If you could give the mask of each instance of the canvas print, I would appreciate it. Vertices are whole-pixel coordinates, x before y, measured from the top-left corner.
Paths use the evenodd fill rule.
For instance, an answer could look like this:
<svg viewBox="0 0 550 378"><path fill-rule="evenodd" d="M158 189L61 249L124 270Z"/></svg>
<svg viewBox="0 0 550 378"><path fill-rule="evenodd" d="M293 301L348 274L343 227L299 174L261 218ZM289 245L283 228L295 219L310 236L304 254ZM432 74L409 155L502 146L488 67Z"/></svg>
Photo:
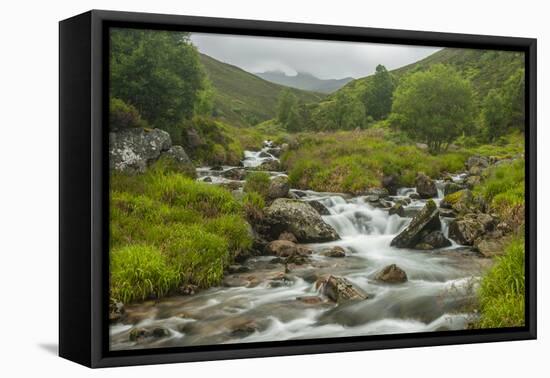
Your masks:
<svg viewBox="0 0 550 378"><path fill-rule="evenodd" d="M109 299L109 346L112 351L311 339L518 327L525 325L525 56L520 52L232 35L123 28L109 29L109 154L110 172Z"/></svg>

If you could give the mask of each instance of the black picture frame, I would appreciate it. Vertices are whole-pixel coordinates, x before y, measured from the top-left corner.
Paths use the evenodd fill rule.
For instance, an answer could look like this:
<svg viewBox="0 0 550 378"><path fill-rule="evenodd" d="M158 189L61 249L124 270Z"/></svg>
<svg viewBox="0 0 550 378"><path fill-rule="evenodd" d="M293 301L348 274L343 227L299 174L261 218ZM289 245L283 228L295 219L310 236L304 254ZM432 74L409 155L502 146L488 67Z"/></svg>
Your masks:
<svg viewBox="0 0 550 378"><path fill-rule="evenodd" d="M62 21L59 25L59 158L59 216L59 356L90 367L102 367L289 355L490 342L535 339L537 326L536 305L536 39L320 25L138 13L93 10ZM204 346L111 352L108 347L108 225L109 185L107 105L108 101L108 29L115 26L247 35L382 43L520 51L525 53L526 91L526 141L525 145L526 171L526 327L386 335Z"/></svg>

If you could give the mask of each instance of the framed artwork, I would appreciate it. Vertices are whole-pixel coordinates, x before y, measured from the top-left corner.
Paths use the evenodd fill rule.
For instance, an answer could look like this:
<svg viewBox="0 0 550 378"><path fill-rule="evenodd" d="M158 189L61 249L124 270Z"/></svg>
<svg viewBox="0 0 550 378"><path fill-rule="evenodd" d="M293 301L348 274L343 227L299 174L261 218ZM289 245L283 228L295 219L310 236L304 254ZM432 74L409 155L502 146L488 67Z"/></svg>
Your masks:
<svg viewBox="0 0 550 378"><path fill-rule="evenodd" d="M102 11L95 10L60 22L60 356L91 367L113 366L530 339L536 338L536 39Z"/></svg>

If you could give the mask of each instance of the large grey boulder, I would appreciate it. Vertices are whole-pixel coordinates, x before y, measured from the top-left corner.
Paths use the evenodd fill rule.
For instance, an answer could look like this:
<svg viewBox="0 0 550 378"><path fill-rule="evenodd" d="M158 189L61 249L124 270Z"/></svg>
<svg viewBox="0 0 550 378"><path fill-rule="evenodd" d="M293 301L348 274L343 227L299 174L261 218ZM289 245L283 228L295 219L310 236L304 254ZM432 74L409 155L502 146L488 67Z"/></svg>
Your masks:
<svg viewBox="0 0 550 378"><path fill-rule="evenodd" d="M407 281L408 279L406 272L399 267L395 264L390 264L392 265L387 266L381 270L376 274L375 279L382 282L394 284L395 283L402 283Z"/></svg>
<svg viewBox="0 0 550 378"><path fill-rule="evenodd" d="M433 200L429 200L421 211L416 214L406 228L391 241L391 245L400 248L414 248L417 244L421 242L423 237L433 231L439 231L441 228L441 224L439 216L439 211L436 204Z"/></svg>
<svg viewBox="0 0 550 378"><path fill-rule="evenodd" d="M446 195L440 204L440 208L450 209L459 214L465 214L475 212L483 212L486 208L486 204L482 197L474 195L472 191L468 189L464 189L453 193Z"/></svg>
<svg viewBox="0 0 550 378"><path fill-rule="evenodd" d="M437 188L434 180L429 177L423 173L418 173L415 182L416 186L416 190L420 197L425 199L430 198L437 197Z"/></svg>
<svg viewBox="0 0 550 378"><path fill-rule="evenodd" d="M489 161L487 158L479 156L470 156L466 162L466 166L470 175L474 175L479 176L483 170L487 168L489 165Z"/></svg>
<svg viewBox="0 0 550 378"><path fill-rule="evenodd" d="M338 240L340 239L335 230L329 225L325 223L317 211L308 203L290 199L278 198L264 211L265 217L265 222L269 227L270 233L275 237L285 231L293 233L299 242L322 242Z"/></svg>
<svg viewBox="0 0 550 378"><path fill-rule="evenodd" d="M159 129L154 129L149 131L139 128L129 129L118 132L111 132L109 135L110 139L109 146L110 168L117 171L133 174L138 173L143 173L146 169L149 163L158 159L163 152L170 150L171 146L171 139L168 133Z"/></svg>
<svg viewBox="0 0 550 378"><path fill-rule="evenodd" d="M474 245L475 240L479 237L483 236L485 233L493 230L495 226L495 222L494 218L487 214L481 213L470 213L452 221L449 226L449 237L458 243L464 245Z"/></svg>
<svg viewBox="0 0 550 378"><path fill-rule="evenodd" d="M283 198L288 196L290 188L288 177L284 176L278 176L271 179L268 190L268 197L271 199Z"/></svg>

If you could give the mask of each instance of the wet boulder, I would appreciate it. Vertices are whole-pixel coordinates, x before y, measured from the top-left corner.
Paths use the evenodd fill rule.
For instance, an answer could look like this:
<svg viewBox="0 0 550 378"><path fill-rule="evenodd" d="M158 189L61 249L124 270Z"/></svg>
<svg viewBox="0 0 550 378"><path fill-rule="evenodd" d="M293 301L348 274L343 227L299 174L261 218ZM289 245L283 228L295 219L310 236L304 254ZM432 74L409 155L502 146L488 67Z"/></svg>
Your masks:
<svg viewBox="0 0 550 378"><path fill-rule="evenodd" d="M321 253L321 255L328 257L332 257L337 258L345 257L346 255L344 248L338 246L328 248L324 249Z"/></svg>
<svg viewBox="0 0 550 378"><path fill-rule="evenodd" d="M281 233L278 238L280 240L285 240L290 241L296 243L298 243L298 241L294 235L292 233L284 231L284 232Z"/></svg>
<svg viewBox="0 0 550 378"><path fill-rule="evenodd" d="M481 213L471 213L463 216L452 221L449 226L449 237L454 240L459 244L466 245L474 245L475 240L493 229L495 225L495 220L490 215Z"/></svg>
<svg viewBox="0 0 550 378"><path fill-rule="evenodd" d="M424 236L419 244L414 249L436 249L448 247L452 245L451 241L446 238L441 231L437 230L429 233Z"/></svg>
<svg viewBox="0 0 550 378"><path fill-rule="evenodd" d="M433 200L429 200L421 211L416 214L406 228L391 241L391 245L400 248L414 248L421 240L423 236L432 231L439 231L441 228L441 224L439 216L439 211L436 204Z"/></svg>
<svg viewBox="0 0 550 378"><path fill-rule="evenodd" d="M363 300L368 298L368 295L344 277L329 275L328 277L320 278L316 283L316 288L320 290L321 293L333 301L339 303L355 300Z"/></svg>
<svg viewBox="0 0 550 378"><path fill-rule="evenodd" d="M278 257L289 257L295 255L308 255L312 253L312 250L304 246L299 245L291 241L285 240L275 240L267 244L265 248L265 253L269 255L274 255Z"/></svg>
<svg viewBox="0 0 550 378"><path fill-rule="evenodd" d="M295 236L299 242L309 243L333 241L340 239L335 230L329 225L325 223L317 211L308 203L297 200L278 198L269 207L264 210L264 220L274 237L285 231L290 232Z"/></svg>
<svg viewBox="0 0 550 378"><path fill-rule="evenodd" d="M306 202L313 207L319 214L323 216L330 215L330 212L327 207L324 206L320 201L316 200L310 200Z"/></svg>
<svg viewBox="0 0 550 378"><path fill-rule="evenodd" d="M139 128L134 128L116 132L109 133L109 155L110 169L129 174L136 174L145 172L148 165L158 159L162 152L168 151L172 146L170 135L166 132L159 129L147 130Z"/></svg>
<svg viewBox="0 0 550 378"><path fill-rule="evenodd" d="M389 196L390 194L387 188L368 188L363 194L368 197L373 195L373 198L376 198L376 201L381 198L385 198Z"/></svg>
<svg viewBox="0 0 550 378"><path fill-rule="evenodd" d="M271 155L278 158L281 156L281 151L282 151L280 147L275 147L273 148L268 148L266 152Z"/></svg>
<svg viewBox="0 0 550 378"><path fill-rule="evenodd" d="M400 268L396 264L392 264L387 266L377 273L375 277L376 280L387 283L402 283L408 280L406 272Z"/></svg>
<svg viewBox="0 0 550 378"><path fill-rule="evenodd" d="M382 186L387 190L389 194L394 195L398 194L397 193L398 188L401 186L399 181L399 177L396 175L387 175L382 178Z"/></svg>
<svg viewBox="0 0 550 378"><path fill-rule="evenodd" d="M425 199L430 198L437 197L437 188L434 180L429 177L423 173L419 172L415 180L416 190L419 196Z"/></svg>
<svg viewBox="0 0 550 378"><path fill-rule="evenodd" d="M242 168L232 168L224 171L219 175L223 177L230 180L236 180L240 181L244 180L246 175L246 171Z"/></svg>
<svg viewBox="0 0 550 378"><path fill-rule="evenodd" d="M268 198L272 199L283 198L288 196L290 187L288 177L284 176L279 176L272 178L269 184L268 191Z"/></svg>
<svg viewBox="0 0 550 378"><path fill-rule="evenodd" d="M260 165L256 166L258 167L253 168L254 170L267 171L279 171L280 169L280 162L274 159L264 160Z"/></svg>

